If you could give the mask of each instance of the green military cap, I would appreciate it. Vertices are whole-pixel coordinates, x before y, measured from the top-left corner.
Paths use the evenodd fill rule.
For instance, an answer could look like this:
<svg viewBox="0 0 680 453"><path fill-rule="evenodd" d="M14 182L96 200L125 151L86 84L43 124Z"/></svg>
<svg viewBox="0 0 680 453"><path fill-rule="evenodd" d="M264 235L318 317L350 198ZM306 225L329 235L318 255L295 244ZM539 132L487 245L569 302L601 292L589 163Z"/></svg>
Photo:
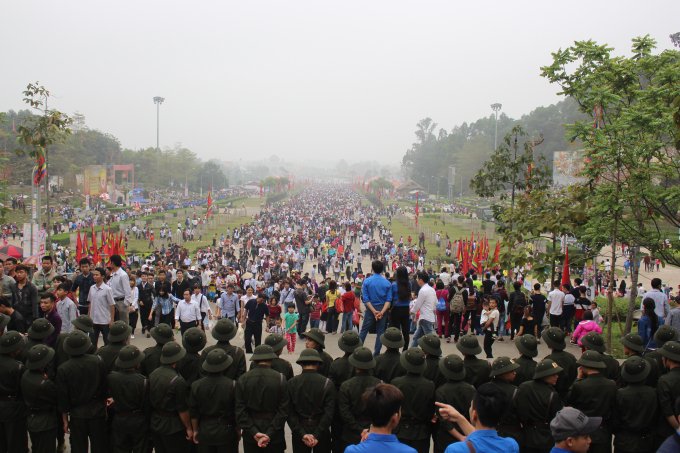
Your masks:
<svg viewBox="0 0 680 453"><path fill-rule="evenodd" d="M0 313L0 332L4 330L5 328L9 323L11 319L10 317Z"/></svg>
<svg viewBox="0 0 680 453"><path fill-rule="evenodd" d="M187 330L184 334L182 338L182 344L186 351L189 352L196 353L200 351L205 347L207 340L205 332L201 329L195 327Z"/></svg>
<svg viewBox="0 0 680 453"><path fill-rule="evenodd" d="M29 350L27 354L27 358L26 367L30 370L34 370L39 369L43 367L49 363L53 358L56 352L51 348L43 344L34 346Z"/></svg>
<svg viewBox="0 0 680 453"><path fill-rule="evenodd" d="M439 368L442 374L443 374L448 378L452 380L459 381L465 379L466 372L462 358L454 354L450 354L439 361Z"/></svg>
<svg viewBox="0 0 680 453"><path fill-rule="evenodd" d="M541 335L542 339L546 342L548 346L555 350L564 350L566 347L565 334L560 328L556 327L550 327L542 332Z"/></svg>
<svg viewBox="0 0 680 453"><path fill-rule="evenodd" d="M632 333L629 333L619 340L620 343L637 352L644 352L645 348L643 341L640 335Z"/></svg>
<svg viewBox="0 0 680 453"><path fill-rule="evenodd" d="M492 370L489 377L495 377L515 370L521 367L518 363L517 365L514 360L508 357L502 356L504 357L499 357L494 360L492 366Z"/></svg>
<svg viewBox="0 0 680 453"><path fill-rule="evenodd" d="M353 330L346 330L338 340L338 346L342 351L347 352L353 352L357 348L363 346L363 343L358 334L358 333ZM382 340L383 335L380 340Z"/></svg>
<svg viewBox="0 0 680 453"><path fill-rule="evenodd" d="M593 350L587 350L581 354L583 355L575 362L579 365L584 366L589 368L602 369L607 368L603 361L602 355L598 352Z"/></svg>
<svg viewBox="0 0 680 453"><path fill-rule="evenodd" d="M645 381L651 370L651 366L649 362L640 356L629 357L621 368L621 375L624 380L628 382L635 383Z"/></svg>
<svg viewBox="0 0 680 453"><path fill-rule="evenodd" d="M372 369L376 366L376 362L371 351L365 347L361 347L356 349L348 359L349 363L356 368L363 370L367 370Z"/></svg>
<svg viewBox="0 0 680 453"><path fill-rule="evenodd" d="M267 336L264 342L264 344L271 346L274 351L280 350L286 346L289 343L287 339L278 334L274 333Z"/></svg>
<svg viewBox="0 0 680 453"><path fill-rule="evenodd" d="M24 337L20 333L16 331L9 331L0 338L0 354L8 354L17 350L23 347L25 343Z"/></svg>
<svg viewBox="0 0 680 453"><path fill-rule="evenodd" d="M670 325L663 325L659 326L654 336L654 342L660 349L668 341L677 341L679 336L678 332L675 328Z"/></svg>
<svg viewBox="0 0 680 453"><path fill-rule="evenodd" d="M304 337L308 337L314 341L318 344L323 348L325 348L325 344L324 341L325 337L323 333L320 329L316 328L311 328L311 329L301 334Z"/></svg>
<svg viewBox="0 0 680 453"><path fill-rule="evenodd" d="M168 324L164 323L160 323L159 325L151 329L150 332L151 336L155 339L157 343L164 344L169 342L174 341L174 335L172 329Z"/></svg>
<svg viewBox="0 0 680 453"><path fill-rule="evenodd" d="M215 340L220 341L229 341L235 337L237 333L237 328L231 320L227 318L221 318L215 325L211 331L212 336Z"/></svg>
<svg viewBox="0 0 680 453"><path fill-rule="evenodd" d="M323 360L316 349L307 348L302 351L300 356L295 363L299 363L318 362L322 364Z"/></svg>
<svg viewBox="0 0 680 453"><path fill-rule="evenodd" d="M658 353L670 360L680 363L680 343L675 341L669 341L664 344L665 345L657 350Z"/></svg>
<svg viewBox="0 0 680 453"><path fill-rule="evenodd" d="M130 335L132 330L130 326L123 321L115 321L111 326L107 337L110 342L121 342L127 339Z"/></svg>
<svg viewBox="0 0 680 453"><path fill-rule="evenodd" d="M90 333L94 333L94 325L92 319L87 315L80 315L70 322L80 330Z"/></svg>
<svg viewBox="0 0 680 453"><path fill-rule="evenodd" d="M417 343L423 350L429 354L438 356L442 354L441 346L441 342L436 334L428 334L418 339Z"/></svg>
<svg viewBox="0 0 680 453"><path fill-rule="evenodd" d="M538 351L537 349L538 345L537 340L534 336L529 334L524 335L515 337L514 342L516 347L521 354L532 358L538 356Z"/></svg>
<svg viewBox="0 0 680 453"><path fill-rule="evenodd" d="M426 370L427 366L425 355L422 349L418 348L409 348L408 350L400 355L400 364L409 372L421 374Z"/></svg>
<svg viewBox="0 0 680 453"><path fill-rule="evenodd" d="M556 363L550 359L544 359L538 363L533 379L538 379L558 373L564 370Z"/></svg>
<svg viewBox="0 0 680 453"><path fill-rule="evenodd" d="M481 353L482 349L475 335L465 335L461 337L460 342L456 344L456 347L461 353L469 355L476 355Z"/></svg>
<svg viewBox="0 0 680 453"><path fill-rule="evenodd" d="M256 347L253 354L250 359L250 361L263 361L272 360L278 357L271 346L263 344Z"/></svg>
<svg viewBox="0 0 680 453"><path fill-rule="evenodd" d="M170 341L163 346L160 360L161 364L171 364L177 362L183 358L186 354L186 350L174 341Z"/></svg>
<svg viewBox="0 0 680 453"><path fill-rule="evenodd" d="M69 333L63 345L64 351L68 354L72 356L77 356L85 354L88 351L92 344L89 336L85 332L78 330L76 330Z"/></svg>
<svg viewBox="0 0 680 453"><path fill-rule="evenodd" d="M205 360L202 365L203 369L208 372L220 372L231 366L233 362L233 358L228 355L224 350L219 348L215 348L209 352Z"/></svg>
<svg viewBox="0 0 680 453"><path fill-rule="evenodd" d="M596 332L591 332L586 335L580 339L582 345L587 349L596 351L600 353L606 352L606 346L603 339L602 335Z"/></svg>
<svg viewBox="0 0 680 453"><path fill-rule="evenodd" d="M136 366L142 362L145 356L144 352L140 351L138 347L133 345L125 345L120 351L115 363L116 366L122 369L127 369L132 368Z"/></svg>
<svg viewBox="0 0 680 453"><path fill-rule="evenodd" d="M401 330L395 327L388 327L385 331L380 337L381 343L387 347L397 349L403 347L405 343Z"/></svg>
<svg viewBox="0 0 680 453"><path fill-rule="evenodd" d="M42 340L46 338L51 335L54 331L54 326L45 318L37 318L32 324L27 333L30 338L37 340Z"/></svg>

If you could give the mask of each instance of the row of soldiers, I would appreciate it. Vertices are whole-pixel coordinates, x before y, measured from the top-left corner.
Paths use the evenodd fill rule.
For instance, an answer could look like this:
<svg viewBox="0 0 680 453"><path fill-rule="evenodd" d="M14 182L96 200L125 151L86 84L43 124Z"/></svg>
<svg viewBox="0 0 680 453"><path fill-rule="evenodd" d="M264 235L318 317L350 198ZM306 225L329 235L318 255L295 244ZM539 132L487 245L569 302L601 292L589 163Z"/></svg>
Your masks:
<svg viewBox="0 0 680 453"><path fill-rule="evenodd" d="M83 314L73 321L74 332L59 335L54 350L40 342L52 333L49 324L36 319L26 337L11 331L0 337L0 451L27 452L27 430L34 452L54 452L56 443L64 444L63 432L69 433L72 452L103 452L147 452L152 444L157 452L213 451L236 448L242 439L245 452L285 450L284 424L290 426L294 452L343 452L348 445L357 444L371 423L361 398L366 390L382 382L392 384L404 393L401 421L395 433L401 442L425 453L433 440L435 453L464 438L456 425L439 417L434 401L448 404L467 415L476 388L490 381L507 392L512 404L497 428L500 435L515 438L523 452L549 452L554 444L548 424L563 406L574 406L589 416L604 418L599 430L592 434L591 451L611 451L612 439L617 452L652 452L678 426L673 404L680 395L680 347L677 330L662 325L654 336L661 349L643 356L644 346L638 334L630 334L620 340L629 358L623 365L605 353L604 341L597 332L582 338L586 350L578 360L566 350L565 334L558 328L547 329L541 336L552 352L539 363L536 337L526 335L514 339L519 358L499 357L492 363L476 357L483 352L475 336L465 336L455 345L463 357L453 354L442 358L440 338L429 334L418 340L419 347L400 353L405 341L399 329L390 328L380 337L387 350L375 358L353 330L344 332L337 342L344 355L334 360L325 351L325 336L318 328L305 332L306 348L297 361L303 372L295 377L291 364L279 357L288 340L274 333L255 349L248 372L244 350L230 344L238 329L229 319L220 319L211 332L217 344L206 347L206 332L196 328L187 330L178 344L169 325L161 324L150 331L157 344L143 351L127 344L131 329L122 322L114 322L109 333L110 344L95 351L87 333L92 331L92 320ZM7 324L7 317L0 317L0 332Z"/></svg>

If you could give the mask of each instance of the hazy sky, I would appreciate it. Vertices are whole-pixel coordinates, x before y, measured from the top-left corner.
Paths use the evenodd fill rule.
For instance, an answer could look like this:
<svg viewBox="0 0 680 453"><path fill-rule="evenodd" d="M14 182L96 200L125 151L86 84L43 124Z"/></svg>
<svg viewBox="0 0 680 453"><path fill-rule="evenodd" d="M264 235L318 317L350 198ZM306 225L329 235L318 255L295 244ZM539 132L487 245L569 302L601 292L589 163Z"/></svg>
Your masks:
<svg viewBox="0 0 680 453"><path fill-rule="evenodd" d="M671 48L670 33L680 32L680 0L592 2L502 1L240 1L108 1L3 1L0 24L3 35L0 111L24 109L21 92L29 82L38 81L52 92L50 106L71 114L77 110L86 116L88 126L113 134L128 148L156 146L156 108L151 98L162 95L160 147L181 143L205 159L248 160L276 155L290 159L306 158L355 161L371 158L395 165L414 141L415 123L428 116L449 131L454 125L489 115L492 102L503 103L503 111L513 117L558 101L557 88L540 77L539 67L551 63L551 53L578 40L591 39L614 46L620 53L628 52L632 37L648 34L657 39L660 49Z"/></svg>

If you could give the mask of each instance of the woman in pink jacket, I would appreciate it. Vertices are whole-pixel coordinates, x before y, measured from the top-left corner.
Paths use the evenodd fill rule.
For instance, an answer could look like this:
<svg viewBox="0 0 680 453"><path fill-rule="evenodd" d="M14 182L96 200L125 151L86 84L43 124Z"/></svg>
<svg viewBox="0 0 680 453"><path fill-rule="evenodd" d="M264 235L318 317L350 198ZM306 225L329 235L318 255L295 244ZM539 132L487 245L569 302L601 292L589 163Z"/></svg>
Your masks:
<svg viewBox="0 0 680 453"><path fill-rule="evenodd" d="M602 330L598 324L593 320L592 312L588 311L583 314L583 320L578 324L577 328L573 334L571 341L572 345L578 343L582 347L582 351L586 350L581 343L581 338L591 332L596 332L602 335Z"/></svg>

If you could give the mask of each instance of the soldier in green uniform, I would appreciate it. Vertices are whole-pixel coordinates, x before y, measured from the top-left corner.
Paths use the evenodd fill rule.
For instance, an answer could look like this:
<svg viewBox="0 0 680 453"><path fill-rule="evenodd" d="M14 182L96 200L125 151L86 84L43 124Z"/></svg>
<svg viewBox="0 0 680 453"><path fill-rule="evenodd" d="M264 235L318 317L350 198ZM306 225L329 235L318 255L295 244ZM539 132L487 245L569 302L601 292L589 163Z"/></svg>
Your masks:
<svg viewBox="0 0 680 453"><path fill-rule="evenodd" d="M673 341L667 341L663 347L657 350L663 357L664 367L669 370L666 374L659 378L658 384L656 388L658 404L661 417L658 420L654 434L654 442L655 450L670 436L679 428L677 415L675 412L676 402L680 396L680 343Z"/></svg>
<svg viewBox="0 0 680 453"><path fill-rule="evenodd" d="M499 357L493 361L491 375L492 383L504 390L508 396L510 403L509 408L507 413L503 415L499 424L497 430L499 436L513 438L518 444L521 450L524 445L523 432L518 413L518 401L521 396L518 387L512 384L516 378L517 370L521 367L514 360L507 357Z"/></svg>
<svg viewBox="0 0 680 453"><path fill-rule="evenodd" d="M288 421L292 434L293 453L326 452L331 451L331 434L329 429L334 417L336 402L336 392L335 387L330 379L319 375L317 370L323 361L315 349L304 349L297 361L303 368L302 373L288 382L290 397L291 409Z"/></svg>
<svg viewBox="0 0 680 453"><path fill-rule="evenodd" d="M651 453L655 451L652 440L652 433L654 426L658 421L657 399L655 390L645 385L644 382L651 369L650 364L641 357L630 357L621 368L621 376L628 386L617 390L615 406L611 426L614 432L614 446L616 453Z"/></svg>
<svg viewBox="0 0 680 453"><path fill-rule="evenodd" d="M591 332L580 339L583 347L587 350L594 350L601 354L604 363L606 368L600 372L606 377L614 381L619 387L622 385L621 372L621 366L617 359L606 353L606 347L602 335L596 332Z"/></svg>
<svg viewBox="0 0 680 453"><path fill-rule="evenodd" d="M385 351L375 357L376 362L376 366L374 370L374 375L380 379L384 383L389 384L395 378L406 375L406 371L400 363L400 350L404 345L405 341L401 330L395 327L389 327L380 337L381 344L386 347Z"/></svg>
<svg viewBox="0 0 680 453"><path fill-rule="evenodd" d="M325 347L325 337L323 332L317 328L313 328L301 334L302 336L306 338L306 348L316 349L323 361L323 363L319 368L318 373L325 377L330 377L329 374L330 366L333 361L332 357L324 351Z"/></svg>
<svg viewBox="0 0 680 453"><path fill-rule="evenodd" d="M544 330L541 334L542 339L544 340L551 352L545 359L549 359L556 363L562 370L560 373L559 378L555 386L555 390L564 404L570 388L577 376L577 372L576 359L573 354L565 351L566 346L565 333L559 327L552 327Z"/></svg>
<svg viewBox="0 0 680 453"><path fill-rule="evenodd" d="M57 369L58 406L61 413L64 432L69 434L72 453L88 453L88 440L91 453L107 452L106 422L106 375L105 364L101 358L87 353L92 345L89 337L82 331L78 330L70 332L63 346L64 350L71 358Z"/></svg>
<svg viewBox="0 0 680 453"><path fill-rule="evenodd" d="M64 350L63 345L69 334L70 333L62 333L57 336L54 349L55 351L55 356L52 362L53 375L56 376L56 372L59 366L71 358ZM74 325L74 330L80 330L89 334L94 332L92 319L86 315L80 315L70 322ZM91 344L91 348L85 353L90 354L94 354L96 348Z"/></svg>
<svg viewBox="0 0 680 453"><path fill-rule="evenodd" d="M605 377L602 372L606 367L599 352L595 351L585 351L577 362L579 366L577 379L572 386L567 397L567 405L576 408L589 417L602 417L602 422L599 428L590 434L591 440L589 451L595 453L611 452L612 438L610 423L610 418L616 398L617 387L614 381Z"/></svg>
<svg viewBox="0 0 680 453"><path fill-rule="evenodd" d="M645 385L646 385L656 389L660 374L660 370L656 360L647 356L642 355L645 349L642 338L637 334L633 333L629 333L619 340L619 341L623 347L624 354L629 357L639 356L649 362L651 367L650 372L645 381Z"/></svg>
<svg viewBox="0 0 680 453"><path fill-rule="evenodd" d="M141 364L140 371L142 375L150 377L151 373L161 366L161 360L163 346L169 342L174 341L174 336L172 328L168 324L161 323L148 331L152 337L156 342L156 345L147 348L143 351L145 356L145 357Z"/></svg>
<svg viewBox="0 0 680 453"><path fill-rule="evenodd" d="M355 369L349 362L349 358L356 348L364 346L357 332L353 330L346 330L338 340L338 346L345 354L333 361L329 369L329 377L335 386L336 392L335 402L336 406L333 419L331 426L332 447L334 451L339 451L341 446L343 424L337 406L339 392L342 384L355 376Z"/></svg>
<svg viewBox="0 0 680 453"><path fill-rule="evenodd" d="M670 325L660 325L654 335L654 342L658 348L662 348L667 341L678 341L679 334L677 330ZM660 375L665 374L668 370L664 367L662 357L663 357L658 350L653 350L645 353L644 356L647 358L656 360Z"/></svg>
<svg viewBox="0 0 680 453"><path fill-rule="evenodd" d="M149 397L150 391L149 379L138 373L145 354L134 345L123 346L116 359L115 365L118 370L107 376L107 386L109 398L113 399L113 406L115 413L113 421L111 441L114 453L147 453L149 441L149 418L151 414L151 409Z"/></svg>
<svg viewBox="0 0 680 453"><path fill-rule="evenodd" d="M515 345L521 355L513 361L518 365L518 366L513 384L518 387L523 383L532 380L536 369L537 363L534 359L538 354L537 348L538 346L536 337L528 334L520 336L516 336L514 340Z"/></svg>
<svg viewBox="0 0 680 453"><path fill-rule="evenodd" d="M25 372L21 381L21 388L25 404L28 410L27 426L30 436L32 453L54 453L56 446L56 437L59 426L56 409L57 405L57 386L46 374L55 355L54 350L44 345L38 345L28 351L26 367L29 371Z"/></svg>
<svg viewBox="0 0 680 453"><path fill-rule="evenodd" d="M182 338L182 345L186 352L186 355L180 361L176 369L178 373L182 376L185 381L186 385L190 388L194 382L201 378L204 374L201 367L202 363L200 352L206 345L207 338L204 329L194 327L186 330Z"/></svg>
<svg viewBox="0 0 680 453"><path fill-rule="evenodd" d="M370 427L371 421L365 411L365 406L362 397L366 389L373 387L381 383L380 379L371 375L376 363L371 351L365 347L356 348L349 358L349 362L355 369L357 375L341 385L340 392L338 396L338 409L343 422L342 443L339 452L343 453L347 446L360 443L362 432Z"/></svg>
<svg viewBox="0 0 680 453"><path fill-rule="evenodd" d="M43 340L49 336L54 332L54 327L46 318L37 318L28 330L23 347L17 356L17 360L25 364L27 359L27 352L34 346L44 344Z"/></svg>
<svg viewBox="0 0 680 453"><path fill-rule="evenodd" d="M452 354L445 357L439 361L439 366L441 374L447 378L446 383L437 389L435 395L435 401L450 405L469 420L469 411L475 392L475 388L464 380L466 371L463 361L459 356ZM457 424L438 416L437 421L438 428L435 436L434 453L443 453L447 446L452 443L460 441L464 438ZM439 408L437 408L437 414L439 414Z"/></svg>
<svg viewBox="0 0 680 453"><path fill-rule="evenodd" d="M256 364L239 379L236 386L236 416L238 424L243 432L244 453L263 452L283 453L286 448L284 433L284 427L290 412L290 397L285 377L280 373L271 369L271 362L277 357L270 345L258 345L250 359Z"/></svg>
<svg viewBox="0 0 680 453"><path fill-rule="evenodd" d="M483 351L475 335L465 335L461 337L460 342L456 344L456 348L463 354L463 360L466 371L465 381L476 388L478 388L489 381L491 366L487 360L479 359L475 357Z"/></svg>
<svg viewBox="0 0 680 453"><path fill-rule="evenodd" d="M118 369L115 364L117 358L120 352L126 345L132 330L130 326L123 321L115 321L111 326L107 337L109 344L99 348L96 350L95 354L103 359L107 375L113 371L117 371Z"/></svg>
<svg viewBox="0 0 680 453"><path fill-rule="evenodd" d="M271 346L278 358L272 360L271 369L280 373L288 380L292 379L294 376L294 372L291 363L280 357L283 350L288 343L288 340L280 335L274 333L267 336L264 342L264 344Z"/></svg>
<svg viewBox="0 0 680 453"><path fill-rule="evenodd" d="M193 434L187 401L189 389L181 375L177 372L176 368L181 359L185 356L186 352L181 346L173 341L164 344L160 360L161 366L155 369L149 377L150 387L149 397L153 411L150 422L150 427L154 448L157 453L184 453L190 450ZM154 328L150 332L153 337Z"/></svg>
<svg viewBox="0 0 680 453"><path fill-rule="evenodd" d="M435 334L429 334L418 339L418 344L423 351L426 357L427 368L423 375L423 377L430 380L435 384L435 389L446 383L446 377L441 374L439 366L440 357L442 354L440 338Z"/></svg>
<svg viewBox="0 0 680 453"><path fill-rule="evenodd" d="M549 453L555 444L550 428L550 422L563 406L561 400L554 387L559 378L559 373L563 371L559 365L550 359L543 359L537 366L533 380L520 385L519 390L521 397L518 402L518 412L520 421L523 425L524 445L523 453Z"/></svg>
<svg viewBox="0 0 680 453"><path fill-rule="evenodd" d="M235 416L235 393L236 381L225 376L225 371L233 365L233 359L224 350L217 348L209 352L202 366L205 376L192 384L188 402L194 435L192 440L198 444L198 453L237 452L240 438L240 430L237 426Z"/></svg>
<svg viewBox="0 0 680 453"><path fill-rule="evenodd" d="M0 452L23 453L28 452L27 421L28 412L23 398L21 386L22 377L27 369L16 358L24 344L24 338L19 332L9 331L0 338Z"/></svg>
<svg viewBox="0 0 680 453"><path fill-rule="evenodd" d="M240 377L246 373L246 358L244 350L230 344L230 340L236 336L237 332L237 328L231 320L227 318L221 318L215 325L211 331L212 336L217 342L216 344L206 347L201 354L201 360L205 361L209 353L214 349L218 348L223 350L232 358L234 363L227 369L225 376L237 382Z"/></svg>
<svg viewBox="0 0 680 453"><path fill-rule="evenodd" d="M0 335L1 337L4 333L5 329L9 324L11 320L11 318L1 313L0 314Z"/></svg>
<svg viewBox="0 0 680 453"><path fill-rule="evenodd" d="M430 451L431 421L435 412L435 384L432 380L425 378L423 374L429 366L424 352L419 348L411 347L401 355L400 362L407 371L407 375L394 379L392 384L402 392L404 396L401 406L401 417L397 429L393 432L402 444L408 445L419 451Z"/></svg>

